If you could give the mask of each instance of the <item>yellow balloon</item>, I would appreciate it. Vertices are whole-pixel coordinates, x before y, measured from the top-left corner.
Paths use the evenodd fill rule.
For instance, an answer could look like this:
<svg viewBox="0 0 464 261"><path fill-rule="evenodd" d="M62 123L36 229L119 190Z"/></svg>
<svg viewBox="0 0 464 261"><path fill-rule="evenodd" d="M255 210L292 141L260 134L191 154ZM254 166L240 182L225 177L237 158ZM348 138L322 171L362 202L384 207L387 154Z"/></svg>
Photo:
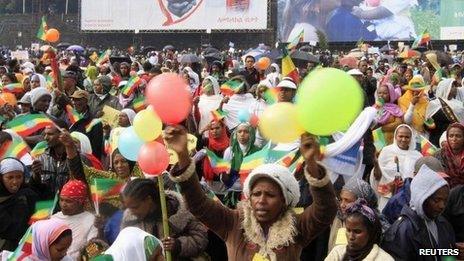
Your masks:
<svg viewBox="0 0 464 261"><path fill-rule="evenodd" d="M143 141L147 142L152 141L159 137L162 131L162 123L160 119L156 113L151 109L145 109L136 114L133 123L134 129L136 133Z"/></svg>
<svg viewBox="0 0 464 261"><path fill-rule="evenodd" d="M263 113L260 117L259 128L261 134L265 137L270 140L274 143L285 143L292 142L299 138L304 131L300 125L297 118L297 111L296 106L290 103L282 102L281 103L277 103L265 109Z"/></svg>

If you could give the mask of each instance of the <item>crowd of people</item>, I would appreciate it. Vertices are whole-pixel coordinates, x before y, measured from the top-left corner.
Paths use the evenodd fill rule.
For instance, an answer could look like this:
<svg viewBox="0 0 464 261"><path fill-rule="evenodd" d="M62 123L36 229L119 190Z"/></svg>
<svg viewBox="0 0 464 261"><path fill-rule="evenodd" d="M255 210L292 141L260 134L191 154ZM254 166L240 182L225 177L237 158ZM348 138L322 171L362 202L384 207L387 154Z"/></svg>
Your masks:
<svg viewBox="0 0 464 261"><path fill-rule="evenodd" d="M393 49L387 54L338 55L322 63L311 61L297 67L298 75L286 75L277 58L266 68L257 65L258 57L254 55L235 56L231 54L211 60L198 53L197 60L182 63L182 55L171 46L161 51L114 61L106 51L99 58L78 55L71 52L59 52L56 58L45 55L40 59L23 60L7 59L0 61L1 90L0 111L2 126L0 133L0 246L2 260L13 260L22 254L28 260L210 260L444 260L448 255L464 259L464 58L460 52L440 53L432 51L409 59L397 59ZM338 142L337 136L321 137L306 133L292 143L273 142L260 132L255 120L274 102L294 103L302 78L321 67L335 67L356 79L364 95L364 108L375 108L375 116L361 132L355 163L360 166L355 173L342 173L324 156L324 145ZM163 143L179 157L162 175L155 178L145 175L137 162L126 158L118 147L118 139L124 129L132 126L136 114L148 105L143 102L146 88L154 77L171 72L181 75L189 89L192 100L191 114L180 125L163 125ZM247 156L262 152L263 148L285 155L293 154L292 163L300 163L294 168L283 166L274 158L244 174L242 164ZM89 193L95 178L119 180L123 185L114 196L96 204ZM38 212L38 202L58 201L40 221L31 222ZM232 95L223 93L223 86L231 81L240 83ZM53 123L38 127L33 123L36 115L44 116ZM109 109L119 112L115 122L104 121ZM230 169L218 170L215 159L230 163ZM29 115L31 120L18 127L11 122ZM163 223L163 201L166 205L168 236ZM197 137L196 148L189 148L189 134ZM140 84L130 92L125 92L136 77ZM30 251L24 248L24 234L29 235ZM275 100L268 93L276 93Z"/></svg>

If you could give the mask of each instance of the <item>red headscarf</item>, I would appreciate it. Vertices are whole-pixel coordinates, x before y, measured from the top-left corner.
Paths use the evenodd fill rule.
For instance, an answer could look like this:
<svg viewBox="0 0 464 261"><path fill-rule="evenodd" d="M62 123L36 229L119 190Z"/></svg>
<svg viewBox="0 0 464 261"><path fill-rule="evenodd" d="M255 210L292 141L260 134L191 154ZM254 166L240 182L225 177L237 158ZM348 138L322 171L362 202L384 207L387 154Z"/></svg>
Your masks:
<svg viewBox="0 0 464 261"><path fill-rule="evenodd" d="M219 137L220 138L215 139L210 136L209 135L208 142L208 146L207 144L208 149L216 153L216 154L221 153L222 153L229 147L230 141L229 137L228 137L225 124L221 121L216 121L214 120L210 122L213 123L218 123L221 125L222 129L221 133ZM206 157L203 162L203 172L205 180L209 181L213 179L216 174L211 166L209 159Z"/></svg>
<svg viewBox="0 0 464 261"><path fill-rule="evenodd" d="M453 153L448 141L447 141L442 151L442 157L444 161L446 173L450 176L449 182L451 187L453 187L460 184L464 184L464 149L457 154ZM448 126L447 133L447 140L449 140L449 130L452 128L459 128L464 135L464 126L459 123L454 123Z"/></svg>
<svg viewBox="0 0 464 261"><path fill-rule="evenodd" d="M60 196L63 196L71 198L78 201L79 203L84 204L86 201L88 195L87 186L83 181L77 180L70 180L63 186L61 191Z"/></svg>

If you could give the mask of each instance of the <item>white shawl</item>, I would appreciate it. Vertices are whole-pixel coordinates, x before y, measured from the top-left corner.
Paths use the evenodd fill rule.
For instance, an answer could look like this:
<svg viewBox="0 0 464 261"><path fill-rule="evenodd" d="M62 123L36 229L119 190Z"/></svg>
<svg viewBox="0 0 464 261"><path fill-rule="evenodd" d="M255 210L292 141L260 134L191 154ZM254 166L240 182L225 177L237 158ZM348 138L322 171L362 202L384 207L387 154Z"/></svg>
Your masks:
<svg viewBox="0 0 464 261"><path fill-rule="evenodd" d="M455 98L449 100L448 97L451 90L454 79L444 79L437 85L436 96L438 98L429 102L426 111L426 118L429 119L442 108L439 98L443 99L453 111L456 116L461 123L464 119L464 107L462 102Z"/></svg>
<svg viewBox="0 0 464 261"><path fill-rule="evenodd" d="M230 97L230 99L227 104L223 104L223 109L226 113L227 111L227 116L225 118L225 122L228 129L232 129L236 127L240 122L238 119L238 115L239 111L244 109L247 110L255 103L255 100L252 94L248 93L245 94L234 94L234 95Z"/></svg>

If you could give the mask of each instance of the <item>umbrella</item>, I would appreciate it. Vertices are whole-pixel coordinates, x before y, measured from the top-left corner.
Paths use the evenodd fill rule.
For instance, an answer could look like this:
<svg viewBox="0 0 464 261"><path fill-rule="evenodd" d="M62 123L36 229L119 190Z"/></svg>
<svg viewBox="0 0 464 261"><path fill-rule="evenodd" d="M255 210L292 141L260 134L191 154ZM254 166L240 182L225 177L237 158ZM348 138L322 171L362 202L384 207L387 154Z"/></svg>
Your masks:
<svg viewBox="0 0 464 261"><path fill-rule="evenodd" d="M290 56L293 60L298 60L315 63L319 63L319 59L315 56L307 52L300 51L296 50L298 51L294 51Z"/></svg>
<svg viewBox="0 0 464 261"><path fill-rule="evenodd" d="M183 64L188 63L199 63L200 61L199 57L195 56L197 55L191 54L186 54L181 57L179 62Z"/></svg>
<svg viewBox="0 0 464 261"><path fill-rule="evenodd" d="M341 66L347 66L351 69L357 68L358 63L358 59L354 57L346 56L342 58L341 58L339 62Z"/></svg>
<svg viewBox="0 0 464 261"><path fill-rule="evenodd" d="M379 51L382 52L391 52L389 51L394 50L389 46L391 45L387 44L385 45L382 47L381 47Z"/></svg>
<svg viewBox="0 0 464 261"><path fill-rule="evenodd" d="M65 49L68 51L83 52L84 50L84 48L82 46L78 45L72 45L67 48Z"/></svg>
<svg viewBox="0 0 464 261"><path fill-rule="evenodd" d="M142 53L145 54L150 53L148 52L156 51L156 48L152 46L147 46L143 48Z"/></svg>
<svg viewBox="0 0 464 261"><path fill-rule="evenodd" d="M66 42L62 42L58 44L57 47L57 48L61 49L62 47L64 49L70 46L72 44L70 44Z"/></svg>
<svg viewBox="0 0 464 261"><path fill-rule="evenodd" d="M351 57L360 58L364 56L364 52L363 52L358 48L354 48L356 49L352 49L347 56Z"/></svg>
<svg viewBox="0 0 464 261"><path fill-rule="evenodd" d="M210 64L215 61L220 61L222 58L220 53L214 53L210 54L204 55L204 57L208 64Z"/></svg>
<svg viewBox="0 0 464 261"><path fill-rule="evenodd" d="M209 47L205 49L204 52L205 55L220 53L221 52L217 49L212 47Z"/></svg>
<svg viewBox="0 0 464 261"><path fill-rule="evenodd" d="M165 45L167 46L163 47L163 51L171 50L175 50L174 46L172 45Z"/></svg>
<svg viewBox="0 0 464 261"><path fill-rule="evenodd" d="M403 52L399 54L398 58L409 59L419 58L421 57L421 53L417 51L413 50L406 50L408 51L403 51Z"/></svg>

